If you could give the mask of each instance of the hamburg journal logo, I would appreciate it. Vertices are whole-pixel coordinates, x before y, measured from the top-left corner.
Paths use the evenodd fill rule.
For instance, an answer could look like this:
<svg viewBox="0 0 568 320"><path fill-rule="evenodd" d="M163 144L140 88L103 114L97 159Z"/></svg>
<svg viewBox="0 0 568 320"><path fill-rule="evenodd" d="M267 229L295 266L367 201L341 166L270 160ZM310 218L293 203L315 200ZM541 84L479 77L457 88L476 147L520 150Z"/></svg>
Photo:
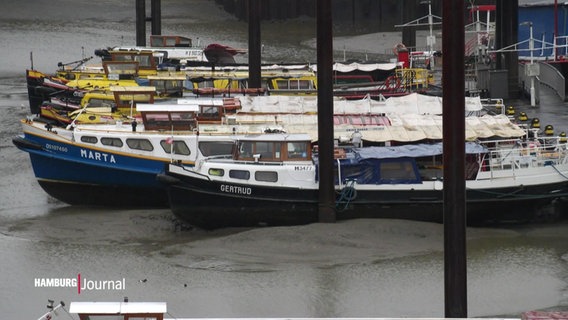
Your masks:
<svg viewBox="0 0 568 320"><path fill-rule="evenodd" d="M126 289L125 278L110 280L101 280L89 279L86 277L82 277L81 274L77 274L77 276L73 278L34 278L34 287L39 288L72 288L76 289L78 294L87 291L120 291Z"/></svg>

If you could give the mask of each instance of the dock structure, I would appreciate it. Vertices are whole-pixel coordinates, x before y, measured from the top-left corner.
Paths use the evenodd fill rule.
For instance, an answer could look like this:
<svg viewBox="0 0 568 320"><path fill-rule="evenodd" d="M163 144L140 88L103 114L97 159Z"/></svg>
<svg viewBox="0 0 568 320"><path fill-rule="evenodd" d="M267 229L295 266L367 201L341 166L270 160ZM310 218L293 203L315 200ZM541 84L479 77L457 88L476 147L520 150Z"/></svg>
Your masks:
<svg viewBox="0 0 568 320"><path fill-rule="evenodd" d="M567 320L568 318L568 311L530 311L522 313L521 318L523 320Z"/></svg>
<svg viewBox="0 0 568 320"><path fill-rule="evenodd" d="M181 318L165 318L162 320L444 320L448 319L455 320L526 320L519 318L434 318L436 317L428 318L417 318L413 317L397 318L378 318L370 317L372 318L351 317L321 318L313 318L308 318L229 318ZM555 318L551 318L555 320L560 320Z"/></svg>
<svg viewBox="0 0 568 320"><path fill-rule="evenodd" d="M232 318L220 317L213 317L205 318L193 317L181 318L168 312L167 302L130 302L126 296L122 302L71 302L67 310L67 304L62 301L55 307L53 300L48 300L48 312L41 316L38 320L42 320L68 318L74 315L78 315L80 319L106 319L111 316L115 319L128 319L139 318L161 320L444 320L450 318L434 317L413 317L397 318L375 317L328 317L324 318L316 317L302 317L288 318L276 317L266 318L260 317L248 318L230 317ZM523 312L520 318L499 318L495 317L473 318L451 318L455 320L477 319L482 320L568 320L568 311L540 311L536 310Z"/></svg>
<svg viewBox="0 0 568 320"><path fill-rule="evenodd" d="M48 312L37 319L44 320L66 318L72 317L77 314L81 320L86 319L107 319L110 315L114 319L140 319L138 318L161 320L444 320L449 318L437 317L407 317L403 318L369 317L328 317L324 318L316 317L297 317L291 318L273 317L269 318L257 317L250 318L234 317L229 318L223 317L210 317L206 318L192 317L183 318L177 317L168 312L167 302L130 302L126 296L122 302L91 302L87 301L75 302L71 302L68 308L65 302L61 301L58 305L54 305L54 300L48 300ZM520 318L487 317L479 318L450 318L455 320L477 319L482 320L568 320L568 311L540 311L536 310L523 312Z"/></svg>

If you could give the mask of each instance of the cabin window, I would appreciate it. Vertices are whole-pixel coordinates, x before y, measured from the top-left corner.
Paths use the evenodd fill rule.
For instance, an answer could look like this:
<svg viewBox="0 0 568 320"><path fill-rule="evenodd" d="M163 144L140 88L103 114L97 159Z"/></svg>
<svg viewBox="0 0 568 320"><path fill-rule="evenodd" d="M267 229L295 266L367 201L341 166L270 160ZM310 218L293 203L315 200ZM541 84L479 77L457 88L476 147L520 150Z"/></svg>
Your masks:
<svg viewBox="0 0 568 320"><path fill-rule="evenodd" d="M298 80L297 83L297 88L301 90L312 89L313 89L312 84L311 86L312 82L309 80Z"/></svg>
<svg viewBox="0 0 568 320"><path fill-rule="evenodd" d="M195 114L192 112L171 112L169 116L170 116L171 120L171 126L176 129L179 130L193 130L196 126Z"/></svg>
<svg viewBox="0 0 568 320"><path fill-rule="evenodd" d="M281 157L280 151L281 149L280 145L282 145L278 142L256 142L256 149L253 154L260 154L261 158L260 157L261 160L266 159L264 160L273 159L280 159Z"/></svg>
<svg viewBox="0 0 568 320"><path fill-rule="evenodd" d="M91 107L103 107L114 108L117 106L116 105L112 99L113 99L113 97L109 97L109 99L92 98L87 101L88 106Z"/></svg>
<svg viewBox="0 0 568 320"><path fill-rule="evenodd" d="M229 173L229 177L231 178L245 180L249 180L250 178L250 172L245 170L230 170Z"/></svg>
<svg viewBox="0 0 568 320"><path fill-rule="evenodd" d="M288 81L286 80L277 80L275 81L276 85L276 89L289 89L288 85Z"/></svg>
<svg viewBox="0 0 568 320"><path fill-rule="evenodd" d="M281 160L282 157L281 152L281 142L264 141L254 142L248 141L244 141L239 143L239 148L238 146L239 154L239 159L252 159L256 155L260 155L260 160L269 160L267 161Z"/></svg>
<svg viewBox="0 0 568 320"><path fill-rule="evenodd" d="M244 141L246 142L241 142L239 145L239 158L252 158L253 154L253 142L248 142Z"/></svg>
<svg viewBox="0 0 568 320"><path fill-rule="evenodd" d="M133 60L133 56L130 54L122 54L114 53L113 57L113 61L128 62L134 61Z"/></svg>
<svg viewBox="0 0 568 320"><path fill-rule="evenodd" d="M288 156L289 159L304 159L308 157L308 147L306 143L304 142L288 142L287 144Z"/></svg>
<svg viewBox="0 0 568 320"><path fill-rule="evenodd" d="M164 45L164 38L162 37L151 37L150 42L151 40L151 46L156 47L163 47Z"/></svg>
<svg viewBox="0 0 568 320"><path fill-rule="evenodd" d="M166 90L167 84L168 81L160 80L153 80L153 79L149 81L149 85L155 87L157 93L164 93L168 90Z"/></svg>
<svg viewBox="0 0 568 320"><path fill-rule="evenodd" d="M168 154L172 153L173 151L173 154L184 155L190 155L191 153L189 148L185 142L180 140L168 141L170 140L162 140L161 139L160 144L163 150Z"/></svg>
<svg viewBox="0 0 568 320"><path fill-rule="evenodd" d="M102 139L101 137L101 142L103 145L115 147L122 147L123 145L122 139L116 138L103 137Z"/></svg>
<svg viewBox="0 0 568 320"><path fill-rule="evenodd" d="M138 102L147 103L151 103L153 102L151 97L144 95L136 95L136 96L128 98L129 97L122 97L120 98L118 104L117 102L117 107L124 108L128 108L135 107L137 101Z"/></svg>
<svg viewBox="0 0 568 320"><path fill-rule="evenodd" d="M259 171L255 172L255 179L256 181L273 182L277 182L278 180L278 176L277 172L271 171Z"/></svg>
<svg viewBox="0 0 568 320"><path fill-rule="evenodd" d="M131 62L133 61L138 62L140 67L152 67L152 60L153 58L151 54L119 54L115 53L114 55L113 53L113 60L116 61L127 62Z"/></svg>
<svg viewBox="0 0 568 320"><path fill-rule="evenodd" d="M144 112L142 115L145 126L147 130L188 130L186 131L193 130L196 126L195 114L192 112L173 112L169 113L165 112L164 113L152 112Z"/></svg>
<svg viewBox="0 0 568 320"><path fill-rule="evenodd" d="M233 152L233 148L234 144L232 141L220 142L201 141L199 144L199 149L201 153L205 156L227 155L231 155Z"/></svg>
<svg viewBox="0 0 568 320"><path fill-rule="evenodd" d="M114 99L116 102L118 108L130 108L134 106L136 102L153 103L155 91L149 92L140 92L136 93L120 92L114 92Z"/></svg>
<svg viewBox="0 0 568 320"><path fill-rule="evenodd" d="M399 160L395 161L383 161L380 166L380 174L381 180L385 181L394 182L406 182L413 181L417 180L416 173L414 170L413 162L409 160Z"/></svg>
<svg viewBox="0 0 568 320"><path fill-rule="evenodd" d="M167 114L159 113L143 113L143 118L146 129L150 130L165 129L169 129L171 128L170 124L170 120Z"/></svg>
<svg viewBox="0 0 568 320"><path fill-rule="evenodd" d="M83 142L87 143L96 144L98 140L96 137L90 136L82 136L80 140Z"/></svg>
<svg viewBox="0 0 568 320"><path fill-rule="evenodd" d="M313 89L312 82L311 80L291 79L279 79L275 80L277 88L277 89L298 90L304 90Z"/></svg>
<svg viewBox="0 0 568 320"><path fill-rule="evenodd" d="M222 169L215 168L211 168L208 170L208 174L212 176L217 176L221 177L224 176L224 170Z"/></svg>
<svg viewBox="0 0 568 320"><path fill-rule="evenodd" d="M154 58L150 55L136 55L134 59L134 60L139 62L139 66L142 67L152 67L152 58Z"/></svg>
<svg viewBox="0 0 568 320"><path fill-rule="evenodd" d="M375 172L375 164L361 164L352 166L348 165L342 166L340 171L341 175L342 183L346 183L350 180L354 180L361 184L373 184L377 183L377 180ZM334 170L335 184L339 183L338 179L339 173L335 165Z"/></svg>
<svg viewBox="0 0 568 320"><path fill-rule="evenodd" d="M105 63L104 65L107 76L108 77L111 75L135 75L138 69L138 63L136 62L125 62L117 63L119 62L114 62L112 63Z"/></svg>
<svg viewBox="0 0 568 320"><path fill-rule="evenodd" d="M175 47L176 45L176 39L174 38L165 38L165 46L168 47Z"/></svg>
<svg viewBox="0 0 568 320"><path fill-rule="evenodd" d="M153 151L153 146L149 140L145 139L139 139L131 138L126 140L127 145L132 149L138 150L149 151Z"/></svg>
<svg viewBox="0 0 568 320"><path fill-rule="evenodd" d="M176 46L181 47L191 47L192 45L192 40L190 38L178 37L177 39L176 37L178 44L177 42Z"/></svg>
<svg viewBox="0 0 568 320"><path fill-rule="evenodd" d="M156 80L152 79L151 81L150 79L150 86L152 86L156 87L156 91L159 93L166 94L182 92L183 91L184 81L182 80Z"/></svg>
<svg viewBox="0 0 568 320"><path fill-rule="evenodd" d="M221 115L219 109L221 108L218 106L200 106L200 113L199 117L204 119L215 120L219 120L221 119Z"/></svg>

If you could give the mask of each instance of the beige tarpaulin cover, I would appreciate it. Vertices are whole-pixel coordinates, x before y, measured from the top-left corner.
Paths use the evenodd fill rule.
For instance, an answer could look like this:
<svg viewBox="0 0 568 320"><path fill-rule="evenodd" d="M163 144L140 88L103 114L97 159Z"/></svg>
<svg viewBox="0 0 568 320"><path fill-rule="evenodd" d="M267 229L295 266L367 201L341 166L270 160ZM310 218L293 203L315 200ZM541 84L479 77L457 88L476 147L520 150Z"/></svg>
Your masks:
<svg viewBox="0 0 568 320"><path fill-rule="evenodd" d="M370 125L364 126L360 125L344 124L334 126L334 139L349 140L355 131L361 133L363 140L374 142L386 142L390 141L411 142L427 139L434 140L442 140L443 133L442 128L442 116L434 115L401 114L382 117L380 121L381 125ZM226 128L227 132L231 132L235 128L237 132L259 133L269 129L283 130L289 133L306 133L310 135L313 141L318 141L317 115L311 114L289 115L277 115L276 119L274 115L254 115L248 114L236 117L233 125L222 126L216 125L199 125L200 131L205 133L212 128L217 132L222 127ZM525 135L525 131L520 127L512 122L504 115L486 115L479 117L472 116L465 118L465 136L468 141L491 138L515 138Z"/></svg>
<svg viewBox="0 0 568 320"><path fill-rule="evenodd" d="M419 141L424 139L441 140L443 135L442 126L442 98L414 93L405 96L388 98L384 101L378 101L370 99L348 100L338 97L334 97L334 124L335 138L348 139L354 131L360 131L364 140L378 142L398 141L405 142ZM282 126L289 133L309 133L313 140L317 140L318 133L317 122L317 97L311 96L248 96L240 97L242 108L236 115L231 116L236 124L269 124ZM465 137L469 141L494 137L507 138L524 136L525 131L518 126L512 123L506 115L481 115L483 107L480 97L467 97L465 103ZM368 121L379 125L366 126L357 125ZM384 115L385 120L380 122L377 115Z"/></svg>
<svg viewBox="0 0 568 320"><path fill-rule="evenodd" d="M369 98L357 100L347 100L341 97L334 97L333 103L334 107L334 114L360 114L364 113L385 114L434 114L439 115L443 114L442 101L441 97L430 96L414 93L398 97L391 97L383 101L374 100ZM238 97L241 102L241 108L240 112L249 113L317 113L318 108L316 96L295 96L273 95L271 96L246 96ZM465 97L465 115L469 115L478 113L482 111L483 107L480 97Z"/></svg>
<svg viewBox="0 0 568 320"><path fill-rule="evenodd" d="M385 142L392 141L409 142L418 141L426 139L441 140L443 136L442 125L442 116L434 115L401 114L396 115L392 114L384 117L383 125L364 126L343 124L334 126L335 138L339 139L348 140L355 131L360 131L364 140L375 142ZM479 117L473 116L465 118L465 136L467 141L497 137L502 138L513 138L525 135L525 131L517 125L511 122L509 118L504 115L486 115ZM308 114L260 115L249 115L237 115L235 123L241 125L259 125L263 124L269 129L271 125L281 127L288 133L308 133L315 142L318 137L317 114Z"/></svg>
<svg viewBox="0 0 568 320"><path fill-rule="evenodd" d="M403 96L397 97L391 97L385 100L384 112L389 114L393 113L402 114L412 113L419 114L426 114L443 115L443 106L442 97L423 95L414 93ZM483 108L480 97L465 97L465 111L467 115L477 112L481 112Z"/></svg>

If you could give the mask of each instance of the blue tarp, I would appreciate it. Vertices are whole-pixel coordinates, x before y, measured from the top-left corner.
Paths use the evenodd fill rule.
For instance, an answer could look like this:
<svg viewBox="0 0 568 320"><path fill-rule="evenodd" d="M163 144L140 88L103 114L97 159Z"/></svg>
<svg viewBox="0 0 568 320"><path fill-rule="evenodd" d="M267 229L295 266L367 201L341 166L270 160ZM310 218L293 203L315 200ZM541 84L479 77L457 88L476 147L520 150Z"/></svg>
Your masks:
<svg viewBox="0 0 568 320"><path fill-rule="evenodd" d="M357 160L394 158L409 157L415 158L420 157L440 155L443 153L443 147L442 143L436 143L434 144L415 144L390 147L372 147L358 148L354 149ZM477 143L467 141L465 150L466 154L479 154L488 152L487 148Z"/></svg>

